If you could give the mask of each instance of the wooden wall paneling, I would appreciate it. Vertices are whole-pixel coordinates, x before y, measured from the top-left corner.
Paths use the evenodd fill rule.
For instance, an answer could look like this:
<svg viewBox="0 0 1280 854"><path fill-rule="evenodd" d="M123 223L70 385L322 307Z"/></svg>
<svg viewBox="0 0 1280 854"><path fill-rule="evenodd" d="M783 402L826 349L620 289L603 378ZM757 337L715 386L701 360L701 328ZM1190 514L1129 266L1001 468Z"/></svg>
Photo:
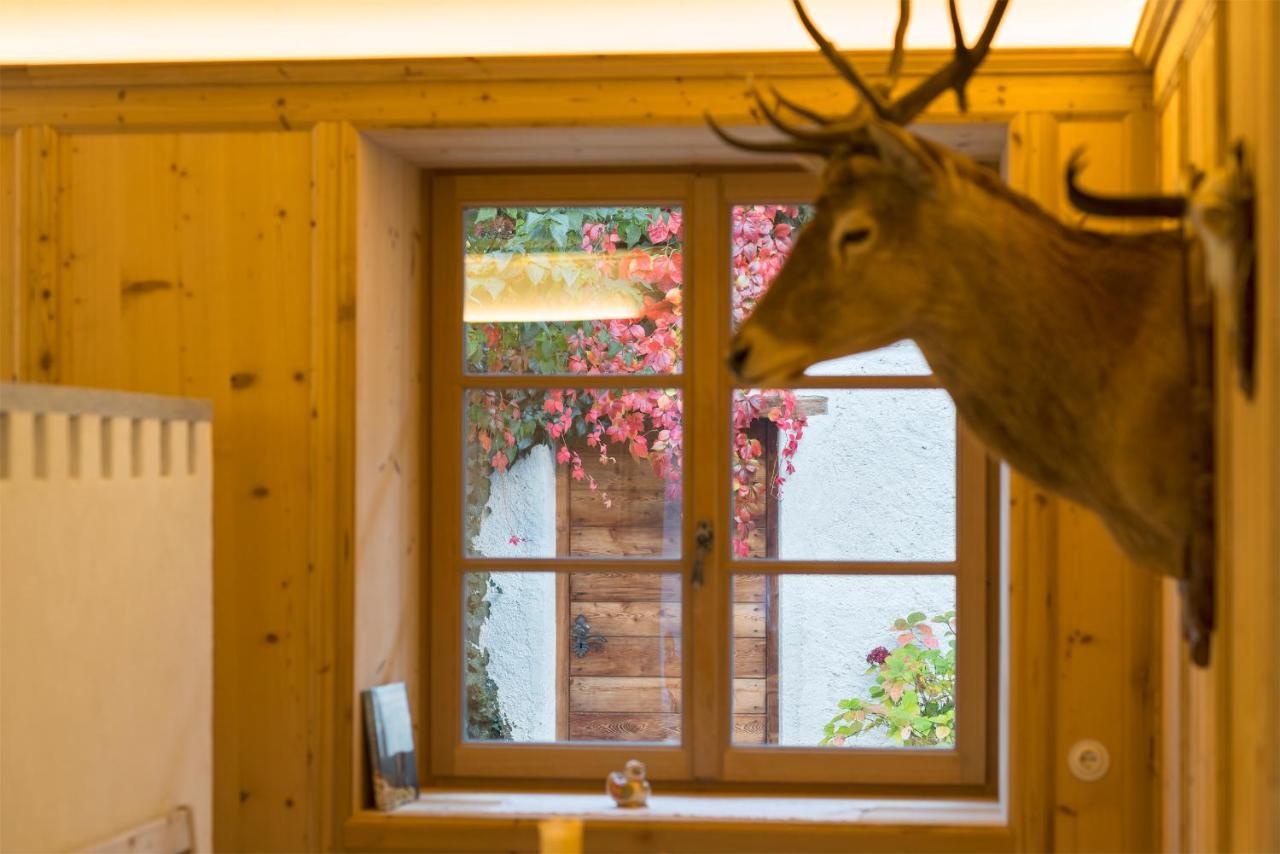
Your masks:
<svg viewBox="0 0 1280 854"><path fill-rule="evenodd" d="M1058 685L1055 678L1055 662L1058 514L1059 500L1013 470L1008 471L1009 509L1007 597L1011 638L1022 639L1009 645L1009 684L1006 690L1008 791L1020 793L1010 801L1010 817L1020 849L1048 851L1053 842L1055 761L1054 738ZM1005 163L1009 185L1033 198L1052 199L1057 184L1041 164L1055 152L1054 119L1043 111L1016 115L1009 124Z"/></svg>
<svg viewBox="0 0 1280 854"><path fill-rule="evenodd" d="M1096 517L1068 501L1059 501L1056 648L1058 691L1055 743L1055 848L1074 851L1147 850L1154 846L1157 819L1153 807L1158 787L1154 764L1156 749L1153 721L1159 673L1153 669L1152 642L1159 578L1125 558ZM1065 219L1099 230L1137 230L1153 227L1152 223L1095 221L1070 208L1061 178L1068 155L1082 144L1091 153L1086 185L1119 193L1154 190L1154 116L1145 110L1112 116L1065 117L1056 124L1058 174L1056 211ZM1073 744L1089 737L1102 741L1111 753L1111 770L1103 779L1091 782L1077 780L1064 761Z"/></svg>
<svg viewBox="0 0 1280 854"><path fill-rule="evenodd" d="M1229 770L1222 762L1230 743L1218 698L1228 695L1228 669L1221 665L1232 656L1232 633L1219 630L1214 634L1210 669L1204 670L1183 664L1188 688L1187 784L1190 788L1190 803L1198 805L1189 812L1185 842L1194 850L1224 849L1227 844L1226 828L1218 821L1226 812L1231 793ZM1182 46L1183 53L1176 65L1183 117L1179 132L1180 168L1212 169L1218 162L1224 128L1220 120L1222 76L1219 72L1216 4L1204 4L1197 19L1180 18L1194 24ZM1232 476L1231 424L1219 407L1215 419L1216 532L1220 586L1228 584L1231 560L1228 545L1232 536L1229 495ZM1225 317L1219 310L1215 317L1215 397L1230 385L1230 350ZM1224 600L1217 602L1219 627L1224 626ZM1170 642L1182 643L1175 632Z"/></svg>
<svg viewBox="0 0 1280 854"><path fill-rule="evenodd" d="M16 154L16 142L14 133L0 133L0 381L13 381L19 379L20 358L18 349L21 338L20 305L17 277L18 267L16 255L17 229L18 224L16 206L17 201L15 160Z"/></svg>
<svg viewBox="0 0 1280 854"><path fill-rule="evenodd" d="M748 72L769 77L802 103L828 104L835 111L853 106L849 90L812 51L774 56L748 54L660 60L662 71L656 75L653 62L634 57L582 57L419 61L408 65L401 61L358 63L244 63L239 70L199 64L120 68L86 77L72 69L4 68L0 74L6 93L5 125L46 123L64 129L157 130L215 125L226 128L305 129L320 121L348 121L363 128L392 127L652 126L702 124L701 111L707 107L730 123L755 124L741 83ZM972 118L1008 116L1026 110L1120 111L1139 107L1150 95L1150 77L1127 50L1010 50L994 53L967 89ZM945 51L919 51L908 57L899 86L908 89L946 60ZM954 121L960 115L954 99L943 98L931 107L926 116ZM878 80L884 67L880 52L863 53L871 81Z"/></svg>
<svg viewBox="0 0 1280 854"><path fill-rule="evenodd" d="M1159 718L1160 741L1158 762L1161 785L1159 793L1160 849L1166 851L1183 851L1188 820L1184 795L1187 779L1187 722L1189 718L1188 665L1181 637L1181 615L1182 601L1175 580L1165 579L1160 588L1158 652L1160 673ZM1184 158L1186 129L1184 99L1180 85L1165 88L1158 96L1157 145L1160 192L1171 194L1186 192L1186 179ZM1180 81L1182 76L1180 67L1177 72Z"/></svg>
<svg viewBox="0 0 1280 854"><path fill-rule="evenodd" d="M1217 119L1221 126L1220 144L1243 139L1256 183L1256 257L1258 336L1256 388L1252 401L1245 398L1230 371L1218 400L1222 418L1230 422L1231 448L1228 492L1230 535L1225 571L1230 577L1223 589L1218 640L1230 653L1220 654L1229 692L1218 695L1224 712L1231 785L1225 818L1229 847L1241 851L1280 851L1280 665L1267 652L1273 643L1276 614L1280 611L1280 49L1280 3L1219 3L1223 20L1213 34L1220 41L1215 56L1222 82ZM1228 310L1225 295L1220 303L1220 316Z"/></svg>
<svg viewBox="0 0 1280 854"><path fill-rule="evenodd" d="M181 241L186 298L182 341L199 355L183 366L215 404L215 512L216 571L223 583L215 583L215 636L218 653L234 655L235 679L222 678L219 691L231 680L236 686L214 711L234 721L238 776L217 781L215 846L280 850L313 844L306 825L310 746L305 729L311 673L309 646L310 455L304 437L310 428L310 145L305 133L183 135L176 176L181 188ZM231 815L217 815L217 804L234 799Z"/></svg>
<svg viewBox="0 0 1280 854"><path fill-rule="evenodd" d="M369 497L357 490L377 482L377 464L358 456L356 426L360 417L381 404L395 410L398 400L357 399L357 323L363 287L373 285L361 278L377 271L394 272L399 260L383 241L369 247L368 266L357 265L358 242L363 235L357 230L361 192L378 193L373 164L361 163L358 137L349 124L319 123L309 135L312 239L310 288L311 312L310 448L312 471L311 505L315 523L310 544L311 564L315 579L308 605L314 623L310 640L312 706L305 721L314 750L308 828L325 851L339 845L344 819L363 804L361 757L364 743L357 689L371 674L358 670L356 649L358 513ZM388 323L389 306L370 305L368 323L374 327ZM371 454L386 448L386 435L377 435L360 448ZM392 588L399 584L397 564L385 567ZM398 379L387 378L383 391L395 395L399 390ZM358 186L361 165L365 166L369 185ZM394 304L399 295L389 281L387 299ZM367 579L377 590L384 579L376 575ZM416 600L399 607L416 607ZM386 215L398 219L399 210Z"/></svg>
<svg viewBox="0 0 1280 854"><path fill-rule="evenodd" d="M199 346L184 340L185 284L182 279L183 230L192 224L182 220L181 194L189 179L190 161L179 167L179 136L174 134L143 135L65 135L61 147L62 179L68 189L61 231L60 274L74 294L63 310L60 350L66 376L78 384L180 395L188 384L184 373L188 356L199 358ZM104 207L116 213L105 217Z"/></svg>
<svg viewBox="0 0 1280 854"><path fill-rule="evenodd" d="M1208 170L1218 165L1235 139L1245 140L1257 187L1257 267L1259 303L1259 371L1255 399L1248 401L1237 388L1226 321L1230 303L1219 293L1215 323L1218 588L1218 627L1208 670L1189 668L1173 619L1165 627L1164 669L1180 682L1164 717L1167 762L1172 780L1165 802L1166 847L1172 850L1280 850L1280 749L1277 744L1280 667L1256 650L1266 647L1280 597L1280 450L1280 375L1277 342L1280 337L1280 209L1280 67L1275 46L1280 39L1280 7L1272 3L1224 3L1196 0L1179 5L1155 67L1155 91L1166 114L1160 130L1165 189L1181 189L1173 177L1189 165ZM1186 705L1177 715L1171 705L1183 697Z"/></svg>
<svg viewBox="0 0 1280 854"><path fill-rule="evenodd" d="M58 382L61 372L58 352L61 297L57 272L59 245L59 204L61 194L58 133L46 124L20 127L15 135L16 213L19 229L15 240L18 300L22 333L19 337L19 376L27 382Z"/></svg>
<svg viewBox="0 0 1280 854"><path fill-rule="evenodd" d="M305 133L63 136L58 149L64 189L59 209L58 346L52 357L60 382L212 398L215 407L214 486L215 576L215 845L219 848L297 849L309 843L303 824L308 775L304 726L308 677L308 455L302 437L309 428L310 151Z"/></svg>
<svg viewBox="0 0 1280 854"><path fill-rule="evenodd" d="M1016 818L1026 846L1035 847L1037 838L1058 850L1145 849L1152 845L1154 781L1148 754L1152 744L1147 724L1154 695L1149 666L1152 610L1147 592L1156 579L1131 567L1094 516L1014 475L1011 480L1011 616L1013 637L1043 637L1039 626L1049 621L1049 647L1011 650L1011 676L1020 705L1011 710L1011 785L1022 793ZM1063 183L1064 162L1075 147L1086 144L1090 163L1084 179L1087 186L1121 192L1147 186L1154 178L1154 167L1139 160L1153 143L1154 118L1140 104L1135 109L1063 113L1031 112L1012 120L1007 165L1009 183L1073 223L1096 226L1067 207ZM1066 753L1077 738L1100 738L1112 753L1112 771L1103 781L1082 784L1066 769ZM1044 684L1043 690L1028 690L1027 682ZM1025 707L1043 702L1043 710Z"/></svg>

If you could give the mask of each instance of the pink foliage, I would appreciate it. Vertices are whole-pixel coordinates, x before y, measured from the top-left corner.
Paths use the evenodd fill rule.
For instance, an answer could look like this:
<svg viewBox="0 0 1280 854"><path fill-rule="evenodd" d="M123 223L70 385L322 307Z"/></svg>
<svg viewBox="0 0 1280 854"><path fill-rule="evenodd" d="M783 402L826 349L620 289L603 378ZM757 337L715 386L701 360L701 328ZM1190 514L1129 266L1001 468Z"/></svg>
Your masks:
<svg viewBox="0 0 1280 854"><path fill-rule="evenodd" d="M581 250L599 255L598 267L607 278L633 282L654 295L644 297L643 316L632 319L587 321L566 336L568 371L583 375L662 374L680 370L683 333L683 259L679 245L683 224L680 211L663 211L651 215L645 232L653 247L625 249L617 230L602 223L583 223ZM677 501L681 495L683 457L682 400L676 392L657 388L617 390L560 390L546 392L540 421L557 444L556 463L569 466L572 478L596 492L598 484L585 473L580 455L567 445L576 417L582 417L588 446L599 450L601 463L616 462L607 449L620 448L634 458L647 460L654 474L664 480L666 497ZM735 502L732 547L736 557L749 557L748 539L759 525L752 509L762 507L765 489L778 494L787 477L794 473L793 460L806 424L793 392L754 390L737 391L733 397L732 475ZM780 212L793 221L801 215L797 206L757 205L736 207L732 211L731 308L735 329L751 312L782 265L792 246L793 225L775 220ZM514 454L515 440L506 425L527 415L518 405L508 413L499 394L489 409L493 423L476 427L476 437L488 455L495 437L502 434L505 447L490 456L493 470L504 472ZM760 443L747 435L753 421L766 418L782 432L777 470L759 476L766 463ZM488 342L493 348L499 341L495 326L485 331ZM601 500L611 507L612 499L601 491Z"/></svg>

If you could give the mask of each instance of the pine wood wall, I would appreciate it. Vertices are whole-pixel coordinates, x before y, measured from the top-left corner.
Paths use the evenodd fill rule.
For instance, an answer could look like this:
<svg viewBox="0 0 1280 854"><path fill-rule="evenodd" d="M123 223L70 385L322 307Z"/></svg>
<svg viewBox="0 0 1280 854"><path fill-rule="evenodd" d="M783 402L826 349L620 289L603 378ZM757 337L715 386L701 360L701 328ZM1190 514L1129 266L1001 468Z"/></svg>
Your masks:
<svg viewBox="0 0 1280 854"><path fill-rule="evenodd" d="M1169 851L1280 851L1280 668L1268 651L1274 646L1275 618L1280 597L1280 52L1280 4L1196 1L1150 3L1139 45L1155 69L1162 190L1185 193L1187 166L1208 170L1223 162L1235 141L1244 140L1257 185L1258 372L1255 398L1249 400L1239 391L1228 322L1231 303L1219 294L1216 316L1216 383L1218 571L1217 631L1209 670L1190 668L1177 638L1177 597L1171 585L1165 589L1163 790L1162 845Z"/></svg>

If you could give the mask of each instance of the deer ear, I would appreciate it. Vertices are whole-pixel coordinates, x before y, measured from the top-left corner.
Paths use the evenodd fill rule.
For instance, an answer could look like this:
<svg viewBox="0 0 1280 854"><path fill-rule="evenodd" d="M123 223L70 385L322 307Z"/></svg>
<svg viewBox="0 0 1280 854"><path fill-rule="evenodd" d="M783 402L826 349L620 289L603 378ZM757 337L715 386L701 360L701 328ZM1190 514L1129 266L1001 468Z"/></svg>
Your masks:
<svg viewBox="0 0 1280 854"><path fill-rule="evenodd" d="M923 192L934 192L942 178L942 167L910 133L890 123L874 121L867 125L867 132L882 161L891 167L910 185Z"/></svg>

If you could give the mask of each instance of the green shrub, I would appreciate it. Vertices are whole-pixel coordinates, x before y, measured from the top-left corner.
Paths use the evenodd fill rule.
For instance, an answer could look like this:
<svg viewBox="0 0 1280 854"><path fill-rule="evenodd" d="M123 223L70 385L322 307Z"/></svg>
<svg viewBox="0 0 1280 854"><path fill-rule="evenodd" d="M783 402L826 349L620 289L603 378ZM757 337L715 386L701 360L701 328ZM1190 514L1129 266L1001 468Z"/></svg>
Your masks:
<svg viewBox="0 0 1280 854"><path fill-rule="evenodd" d="M915 612L892 623L897 648L876 647L866 657L870 673L876 673L875 684L868 689L866 698L850 698L839 702L840 711L825 727L821 745L847 745L850 739L879 729L885 731L898 744L906 746L949 746L955 743L956 620L954 610L927 620L924 612ZM941 638L930 622L941 627Z"/></svg>

